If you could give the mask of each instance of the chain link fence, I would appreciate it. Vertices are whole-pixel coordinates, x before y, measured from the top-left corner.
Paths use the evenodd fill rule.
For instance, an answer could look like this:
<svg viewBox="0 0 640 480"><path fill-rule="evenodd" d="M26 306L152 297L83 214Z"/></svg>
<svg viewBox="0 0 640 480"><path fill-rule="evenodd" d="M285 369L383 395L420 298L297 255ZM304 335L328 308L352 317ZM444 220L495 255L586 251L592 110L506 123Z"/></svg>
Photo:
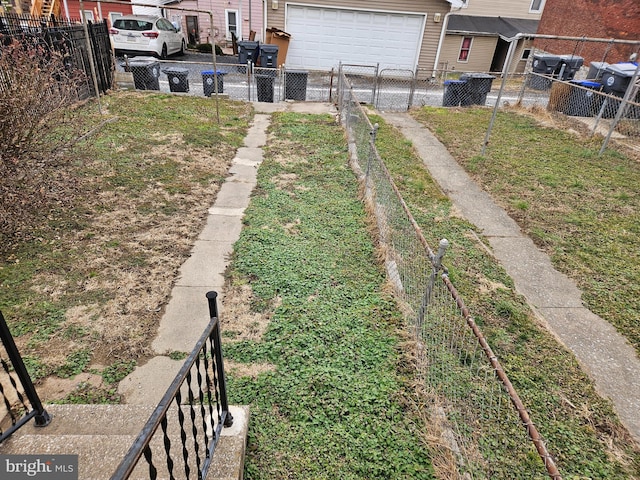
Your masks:
<svg viewBox="0 0 640 480"><path fill-rule="evenodd" d="M274 103L285 101L308 101L327 102L332 101L332 92L336 89L334 72L278 68L263 68L252 64L224 63L216 63L215 71L211 61L191 62L168 60L161 60L151 57L120 58L117 63L118 81L119 88L134 88L140 90L155 90L167 93L180 93L198 96L215 96L217 83L217 93L234 100L267 102Z"/></svg>
<svg viewBox="0 0 640 480"><path fill-rule="evenodd" d="M377 126L372 126L362 107L358 91L344 75L340 80L339 101L342 122L347 130L352 165L364 186L364 196L368 211L375 218L380 249L384 252L387 274L415 343L418 372L423 381L423 396L429 404L429 437L438 439L432 445L436 458L446 458L445 463L455 470L455 478L561 478L554 462L536 428L493 352L448 277L447 270L441 263L449 242L442 240L436 253L432 250L401 196L375 146Z"/></svg>

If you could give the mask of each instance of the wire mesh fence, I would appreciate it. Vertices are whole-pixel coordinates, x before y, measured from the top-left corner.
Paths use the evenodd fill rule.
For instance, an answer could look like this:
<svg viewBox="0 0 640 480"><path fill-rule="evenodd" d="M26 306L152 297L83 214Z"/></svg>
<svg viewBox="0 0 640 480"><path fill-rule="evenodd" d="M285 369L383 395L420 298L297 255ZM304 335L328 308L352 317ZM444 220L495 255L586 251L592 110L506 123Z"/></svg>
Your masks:
<svg viewBox="0 0 640 480"><path fill-rule="evenodd" d="M372 126L349 79L340 77L339 104L342 120L348 134L352 162L363 183L367 207L376 221L379 244L384 253L387 274L416 344L417 369L423 382L424 396L430 405L431 434L439 438L432 448L444 450L444 455L452 459L459 476L466 478L561 478L554 462L509 380L449 279L442 261L448 242L442 240L436 253L430 247L403 199L375 146L376 126Z"/></svg>

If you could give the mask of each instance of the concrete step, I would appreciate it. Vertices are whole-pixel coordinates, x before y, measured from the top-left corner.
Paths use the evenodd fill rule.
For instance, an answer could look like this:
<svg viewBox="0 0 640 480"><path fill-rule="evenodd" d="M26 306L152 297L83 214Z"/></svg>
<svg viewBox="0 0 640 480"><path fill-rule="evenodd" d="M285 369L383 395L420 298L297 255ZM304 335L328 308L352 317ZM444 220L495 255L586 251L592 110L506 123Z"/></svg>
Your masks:
<svg viewBox="0 0 640 480"><path fill-rule="evenodd" d="M0 455L78 455L79 480L106 480L110 478L142 429L154 408L150 406L128 405L46 405L46 409L53 417L51 424L43 428L36 428L32 421L0 445ZM229 407L234 419L234 426L223 429L207 476L207 480L221 480L242 479L249 413L248 407ZM168 435L171 440L171 450L177 478L184 476L184 464L176 413L170 413ZM158 479L169 477L160 463L165 461L163 440L161 432L151 442L154 461L158 468ZM130 479L149 479L147 462L142 459ZM187 446L189 451L194 452L188 409L186 410ZM195 455L191 452L190 457L193 471L195 467ZM200 445L201 457L205 449Z"/></svg>

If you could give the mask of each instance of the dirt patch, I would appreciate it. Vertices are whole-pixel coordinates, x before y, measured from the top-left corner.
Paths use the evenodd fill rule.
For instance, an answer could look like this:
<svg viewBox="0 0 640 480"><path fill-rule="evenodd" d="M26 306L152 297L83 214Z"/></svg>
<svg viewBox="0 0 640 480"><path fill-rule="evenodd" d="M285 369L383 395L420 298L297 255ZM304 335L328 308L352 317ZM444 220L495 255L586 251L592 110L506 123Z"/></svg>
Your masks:
<svg viewBox="0 0 640 480"><path fill-rule="evenodd" d="M225 336L225 341L232 342L236 342L245 340L260 341L269 324L273 311L279 300L264 312L260 313L251 310L251 305L256 303L251 286L247 284L243 285L229 286L221 301L222 306L221 313L221 322Z"/></svg>
<svg viewBox="0 0 640 480"><path fill-rule="evenodd" d="M56 377L49 377L39 384L37 388L39 394L43 402L46 403L51 400L65 398L73 392L78 390L81 386L86 385L98 388L104 387L103 378L99 375L87 373L83 373L72 378L64 379Z"/></svg>
<svg viewBox="0 0 640 480"><path fill-rule="evenodd" d="M270 364L258 364L254 363L250 364L244 364L231 361L225 360L224 366L226 372L234 376L241 377L250 377L255 380L261 373L275 371L276 367Z"/></svg>

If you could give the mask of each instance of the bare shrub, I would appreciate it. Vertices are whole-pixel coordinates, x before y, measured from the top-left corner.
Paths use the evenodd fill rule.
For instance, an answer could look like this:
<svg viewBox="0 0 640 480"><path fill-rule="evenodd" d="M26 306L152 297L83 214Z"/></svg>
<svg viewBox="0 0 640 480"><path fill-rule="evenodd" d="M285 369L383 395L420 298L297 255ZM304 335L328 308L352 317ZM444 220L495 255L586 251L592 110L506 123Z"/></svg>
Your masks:
<svg viewBox="0 0 640 480"><path fill-rule="evenodd" d="M5 246L16 235L24 234L32 229L37 220L48 211L65 203L74 194L73 180L63 167L67 160L61 153L62 149L78 136L79 126L77 113L73 107L78 101L77 91L84 74L68 67L59 53L51 50L45 42L34 37L15 41L8 41L0 47L0 162L0 228Z"/></svg>

